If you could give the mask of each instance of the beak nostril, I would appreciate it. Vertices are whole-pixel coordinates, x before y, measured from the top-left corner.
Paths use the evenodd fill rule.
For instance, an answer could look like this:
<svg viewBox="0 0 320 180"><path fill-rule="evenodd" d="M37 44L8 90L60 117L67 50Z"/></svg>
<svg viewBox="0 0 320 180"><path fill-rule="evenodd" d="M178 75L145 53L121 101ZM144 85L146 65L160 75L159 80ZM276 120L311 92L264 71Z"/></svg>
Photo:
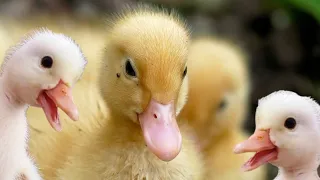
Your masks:
<svg viewBox="0 0 320 180"><path fill-rule="evenodd" d="M60 91L65 95L67 94L67 93L65 89L64 88Z"/></svg>
<svg viewBox="0 0 320 180"><path fill-rule="evenodd" d="M154 118L157 119L158 118L156 114L153 114Z"/></svg>
<svg viewBox="0 0 320 180"><path fill-rule="evenodd" d="M257 140L261 140L265 137L263 136L259 136L258 135Z"/></svg>

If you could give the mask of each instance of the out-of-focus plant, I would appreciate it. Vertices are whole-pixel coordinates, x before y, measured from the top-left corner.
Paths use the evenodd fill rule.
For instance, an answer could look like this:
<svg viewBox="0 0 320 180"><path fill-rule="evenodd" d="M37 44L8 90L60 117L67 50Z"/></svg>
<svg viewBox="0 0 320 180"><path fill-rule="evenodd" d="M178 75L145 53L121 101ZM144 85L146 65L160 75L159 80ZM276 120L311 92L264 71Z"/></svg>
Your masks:
<svg viewBox="0 0 320 180"><path fill-rule="evenodd" d="M319 22L320 24L320 0L278 0L288 5L292 5L314 16Z"/></svg>

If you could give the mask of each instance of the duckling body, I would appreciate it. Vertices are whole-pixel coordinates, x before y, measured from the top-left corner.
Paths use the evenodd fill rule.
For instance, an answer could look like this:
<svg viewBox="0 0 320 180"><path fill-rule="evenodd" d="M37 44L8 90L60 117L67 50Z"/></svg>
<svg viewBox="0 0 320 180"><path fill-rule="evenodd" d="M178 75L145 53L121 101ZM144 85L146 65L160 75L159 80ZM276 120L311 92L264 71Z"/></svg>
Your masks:
<svg viewBox="0 0 320 180"><path fill-rule="evenodd" d="M234 148L234 143L248 138L241 126L246 114L247 108L248 95L250 91L250 84L247 70L245 57L241 50L227 41L213 37L202 36L194 39L190 47L189 60L189 95L188 100L179 117L188 121L194 132L190 134L194 136L200 150L204 157L206 172L206 179L212 179L227 180L232 179L257 180L255 179L263 180L265 177L265 169L250 173L241 172L239 165L241 165L244 159L248 159L248 155L238 156L233 154L232 151L227 150Z"/></svg>
<svg viewBox="0 0 320 180"><path fill-rule="evenodd" d="M138 179L202 179L202 168L201 159L195 148L194 143L184 136L186 130L175 125L175 117L184 105L187 89L186 62L188 38L188 34L183 25L175 15L169 15L163 11L143 6L136 9L129 8L114 21L106 47L104 61L101 68L99 85L104 99L109 110L108 120L102 120L103 124L94 132L83 137L73 145L72 150L63 168L58 171L57 179L90 179L94 180L107 179ZM172 138L163 142L164 137ZM179 140L180 132L183 138ZM159 131L153 131L154 127Z"/></svg>
<svg viewBox="0 0 320 180"><path fill-rule="evenodd" d="M83 143L75 145L83 148L74 149L71 154L75 154L68 161L67 167L58 173L57 179L77 179L82 180L90 178L94 180L99 179L121 180L122 179L135 179L139 180L146 179L200 179L201 167L198 163L189 163L199 161L198 154L192 151L182 149L180 154L176 158L169 162L159 160L155 155L151 153L143 142L143 136L136 128L136 124L131 124L123 123L124 127L120 127L119 124L122 124L120 120L115 123L111 123L107 125L109 131L101 132L101 134L94 133ZM184 141L182 145L190 146L192 142ZM199 169L199 172L195 172L194 169Z"/></svg>

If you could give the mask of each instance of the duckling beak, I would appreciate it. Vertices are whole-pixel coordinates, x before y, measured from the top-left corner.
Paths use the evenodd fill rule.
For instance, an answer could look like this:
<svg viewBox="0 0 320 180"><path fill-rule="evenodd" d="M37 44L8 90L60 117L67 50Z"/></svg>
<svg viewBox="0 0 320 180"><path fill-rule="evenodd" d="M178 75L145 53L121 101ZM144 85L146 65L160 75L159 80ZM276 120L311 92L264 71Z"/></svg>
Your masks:
<svg viewBox="0 0 320 180"><path fill-rule="evenodd" d="M236 145L234 149L234 153L238 154L242 153L251 152L256 152L256 154L243 165L242 169L245 171L249 171L255 169L264 164L277 159L278 154L277 147L271 142L269 134L270 130L256 130L253 135L248 138L249 139L245 141Z"/></svg>
<svg viewBox="0 0 320 180"><path fill-rule="evenodd" d="M39 96L38 99L38 103L41 105L50 124L55 130L59 131L61 130L61 126L57 109L58 107L66 113L71 119L75 121L78 120L78 112L77 108L74 103L73 100L71 89L67 84L61 81L60 81L56 87L52 89L43 91Z"/></svg>
<svg viewBox="0 0 320 180"><path fill-rule="evenodd" d="M140 123L143 133L146 144L151 151L153 153L160 159L164 161L170 161L176 157L179 153L181 149L181 145L182 139L178 125L177 126L175 111L174 107L174 103L172 102L168 104L162 104L152 99L151 100L146 109L143 113L139 114L139 119Z"/></svg>

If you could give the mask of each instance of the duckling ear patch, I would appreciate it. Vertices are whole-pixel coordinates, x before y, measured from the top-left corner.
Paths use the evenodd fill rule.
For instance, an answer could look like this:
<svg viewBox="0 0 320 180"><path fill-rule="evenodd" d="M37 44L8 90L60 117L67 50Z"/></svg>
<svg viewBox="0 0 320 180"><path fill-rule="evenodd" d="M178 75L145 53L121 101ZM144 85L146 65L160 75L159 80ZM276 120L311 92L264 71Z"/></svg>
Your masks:
<svg viewBox="0 0 320 180"><path fill-rule="evenodd" d="M120 78L120 73L118 73L116 74L117 78Z"/></svg>

